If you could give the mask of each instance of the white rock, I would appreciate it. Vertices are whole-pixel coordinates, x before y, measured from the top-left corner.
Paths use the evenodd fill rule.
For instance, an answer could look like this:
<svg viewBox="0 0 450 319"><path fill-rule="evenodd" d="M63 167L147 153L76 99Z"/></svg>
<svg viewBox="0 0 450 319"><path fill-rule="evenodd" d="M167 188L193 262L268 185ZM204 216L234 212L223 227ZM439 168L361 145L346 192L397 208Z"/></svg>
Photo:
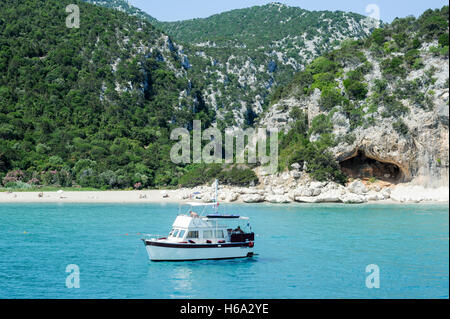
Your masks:
<svg viewBox="0 0 450 319"><path fill-rule="evenodd" d="M385 198L383 194L377 192L371 191L366 196L367 200L370 201L375 201L384 200Z"/></svg>
<svg viewBox="0 0 450 319"><path fill-rule="evenodd" d="M263 169L262 168L259 172L260 175L262 176L266 176L270 175L269 172Z"/></svg>
<svg viewBox="0 0 450 319"><path fill-rule="evenodd" d="M272 189L273 193L276 195L284 195L286 192L286 190L282 187L278 188L276 188Z"/></svg>
<svg viewBox="0 0 450 319"><path fill-rule="evenodd" d="M259 192L259 190L258 189L246 188L242 188L240 191L241 194L258 194Z"/></svg>
<svg viewBox="0 0 450 319"><path fill-rule="evenodd" d="M322 189L320 188L324 188L327 184L326 182L314 182L310 183L310 188L316 189L317 188Z"/></svg>
<svg viewBox="0 0 450 319"><path fill-rule="evenodd" d="M366 196L356 194L352 193L348 193L346 194L341 196L340 199L343 203L348 204L355 204L368 202Z"/></svg>
<svg viewBox="0 0 450 319"><path fill-rule="evenodd" d="M239 198L239 194L234 192L232 192L228 194L227 199L228 202L233 202L235 201Z"/></svg>
<svg viewBox="0 0 450 319"><path fill-rule="evenodd" d="M191 196L187 193L182 193L181 195L181 199L184 200L191 198L189 197Z"/></svg>
<svg viewBox="0 0 450 319"><path fill-rule="evenodd" d="M318 197L311 197L301 196L297 196L296 198L295 196L295 201L299 202L312 203L319 203L320 201Z"/></svg>
<svg viewBox="0 0 450 319"><path fill-rule="evenodd" d="M381 193L382 193L384 197L389 198L391 194L391 188L386 188L382 190Z"/></svg>
<svg viewBox="0 0 450 319"><path fill-rule="evenodd" d="M340 198L342 196L342 192L338 190L330 190L328 191L323 193L316 197L317 198L319 202L339 202L341 201Z"/></svg>
<svg viewBox="0 0 450 319"><path fill-rule="evenodd" d="M289 203L292 201L287 197L289 196L279 195L269 195L265 197L265 200L271 203Z"/></svg>
<svg viewBox="0 0 450 319"><path fill-rule="evenodd" d="M301 172L295 170L290 172L292 178L296 178L296 179L301 177L302 176Z"/></svg>
<svg viewBox="0 0 450 319"><path fill-rule="evenodd" d="M367 187L360 181L359 182L358 180L353 182L348 186L348 190L353 193L356 194L361 195L367 193L368 191Z"/></svg>
<svg viewBox="0 0 450 319"><path fill-rule="evenodd" d="M295 163L291 165L291 169L292 168L295 170L300 170L301 166L299 163Z"/></svg>
<svg viewBox="0 0 450 319"><path fill-rule="evenodd" d="M426 188L422 186L414 185L399 185L392 190L391 195L391 199L402 202L418 202L425 201L448 202L449 200L449 190L448 186L441 187L437 188Z"/></svg>
<svg viewBox="0 0 450 319"><path fill-rule="evenodd" d="M295 190L293 190L289 192L288 193L287 195L290 200L295 201L295 197L299 196L298 195L298 192Z"/></svg>
<svg viewBox="0 0 450 319"><path fill-rule="evenodd" d="M242 197L243 202L248 203L259 203L264 201L264 197L258 194L247 194Z"/></svg>
<svg viewBox="0 0 450 319"><path fill-rule="evenodd" d="M313 195L313 190L309 188L303 188L301 192L301 196L304 197L312 197Z"/></svg>
<svg viewBox="0 0 450 319"><path fill-rule="evenodd" d="M205 203L209 203L214 202L215 198L215 195L211 193L207 193L202 196L202 201Z"/></svg>

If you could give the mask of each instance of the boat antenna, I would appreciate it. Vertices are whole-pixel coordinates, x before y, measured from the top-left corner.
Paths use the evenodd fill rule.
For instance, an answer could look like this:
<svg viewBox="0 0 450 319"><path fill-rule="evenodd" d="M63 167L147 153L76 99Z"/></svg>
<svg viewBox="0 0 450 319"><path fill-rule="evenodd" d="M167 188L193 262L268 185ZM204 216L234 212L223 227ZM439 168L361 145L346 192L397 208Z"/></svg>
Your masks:
<svg viewBox="0 0 450 319"><path fill-rule="evenodd" d="M215 203L216 203L215 208L215 212L217 215L218 211L218 179L215 179Z"/></svg>

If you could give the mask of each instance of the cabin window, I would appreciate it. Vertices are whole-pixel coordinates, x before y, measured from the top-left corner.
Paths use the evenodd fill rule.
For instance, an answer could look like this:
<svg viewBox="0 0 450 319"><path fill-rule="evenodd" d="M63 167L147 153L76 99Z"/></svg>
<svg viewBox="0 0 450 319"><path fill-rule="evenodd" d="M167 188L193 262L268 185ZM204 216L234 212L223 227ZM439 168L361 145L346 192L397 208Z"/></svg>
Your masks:
<svg viewBox="0 0 450 319"><path fill-rule="evenodd" d="M185 230L181 230L178 235L179 238L183 238L186 231Z"/></svg>
<svg viewBox="0 0 450 319"><path fill-rule="evenodd" d="M170 238L173 234L175 230L176 229L172 229L169 234L169 236Z"/></svg>
<svg viewBox="0 0 450 319"><path fill-rule="evenodd" d="M188 238L199 238L199 232L197 231L189 231L187 237Z"/></svg>
<svg viewBox="0 0 450 319"><path fill-rule="evenodd" d="M213 236L213 234L211 230L206 230L208 231L204 231L203 234L203 238L212 238Z"/></svg>
<svg viewBox="0 0 450 319"><path fill-rule="evenodd" d="M173 237L177 237L179 230L180 229L175 229L172 235Z"/></svg>
<svg viewBox="0 0 450 319"><path fill-rule="evenodd" d="M224 235L223 230L216 230L216 238L224 238Z"/></svg>

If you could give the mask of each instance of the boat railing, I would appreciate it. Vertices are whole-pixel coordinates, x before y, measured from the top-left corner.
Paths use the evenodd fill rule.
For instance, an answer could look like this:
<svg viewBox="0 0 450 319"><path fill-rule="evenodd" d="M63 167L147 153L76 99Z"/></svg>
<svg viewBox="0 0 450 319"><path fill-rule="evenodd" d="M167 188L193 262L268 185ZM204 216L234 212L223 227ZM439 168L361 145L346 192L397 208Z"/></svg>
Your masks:
<svg viewBox="0 0 450 319"><path fill-rule="evenodd" d="M157 234L144 234L143 236L148 239L152 238L159 239L166 239L167 237L168 236Z"/></svg>

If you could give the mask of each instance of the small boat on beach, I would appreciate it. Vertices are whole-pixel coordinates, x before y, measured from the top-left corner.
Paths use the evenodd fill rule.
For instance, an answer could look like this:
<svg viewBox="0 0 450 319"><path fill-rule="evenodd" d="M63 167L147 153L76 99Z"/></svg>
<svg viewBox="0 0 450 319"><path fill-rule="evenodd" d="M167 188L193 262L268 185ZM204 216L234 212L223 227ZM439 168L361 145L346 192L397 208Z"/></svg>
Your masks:
<svg viewBox="0 0 450 319"><path fill-rule="evenodd" d="M142 238L151 261L185 261L219 259L227 259L253 257L254 242L255 238L254 234L251 230L249 218L236 215L224 215L218 213L217 190L217 181L216 184L216 194L214 203L187 203L188 208L186 212L177 216L167 237L159 238ZM213 213L207 214L207 210L213 208ZM238 224L236 228L229 226L234 224Z"/></svg>

